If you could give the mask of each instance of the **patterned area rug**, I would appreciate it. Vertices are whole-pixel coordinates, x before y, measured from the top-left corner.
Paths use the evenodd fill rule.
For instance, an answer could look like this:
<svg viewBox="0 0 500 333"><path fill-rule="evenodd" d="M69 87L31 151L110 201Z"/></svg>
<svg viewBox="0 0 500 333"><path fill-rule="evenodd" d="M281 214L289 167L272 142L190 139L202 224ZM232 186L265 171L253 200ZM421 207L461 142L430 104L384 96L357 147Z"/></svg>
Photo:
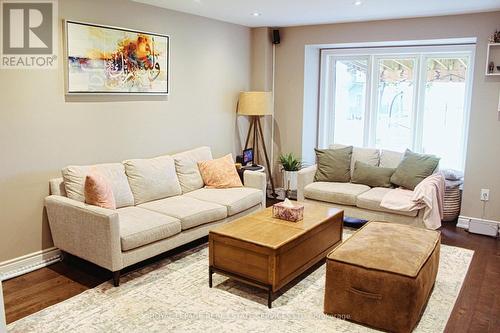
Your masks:
<svg viewBox="0 0 500 333"><path fill-rule="evenodd" d="M115 288L109 282L8 325L9 332L169 332L308 332L375 332L375 330L340 319L326 316L322 314L325 270L324 263L308 275L296 281L274 301L272 310L267 308L266 292L214 274L214 288L208 288L208 247L204 245L123 276L121 287ZM442 245L439 271L434 289L426 309L415 332L443 332L459 293L474 252L466 249ZM347 231L344 236L348 237L351 232Z"/></svg>

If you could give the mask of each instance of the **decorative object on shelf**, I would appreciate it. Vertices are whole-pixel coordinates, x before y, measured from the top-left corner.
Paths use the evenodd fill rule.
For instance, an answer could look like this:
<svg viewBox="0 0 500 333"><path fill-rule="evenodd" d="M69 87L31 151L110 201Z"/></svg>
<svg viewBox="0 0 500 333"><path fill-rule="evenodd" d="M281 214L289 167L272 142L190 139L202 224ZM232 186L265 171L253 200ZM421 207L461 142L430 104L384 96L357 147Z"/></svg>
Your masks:
<svg viewBox="0 0 500 333"><path fill-rule="evenodd" d="M500 31L496 30L490 37L489 39L489 43L500 43Z"/></svg>
<svg viewBox="0 0 500 333"><path fill-rule="evenodd" d="M283 220L291 222L297 222L303 220L304 206L299 204L293 204L289 199L285 199L285 201L273 205L273 218L277 218Z"/></svg>
<svg viewBox="0 0 500 333"><path fill-rule="evenodd" d="M485 76L500 76L500 31L496 31L489 39L489 43L487 44L486 61Z"/></svg>
<svg viewBox="0 0 500 333"><path fill-rule="evenodd" d="M492 60L490 63L489 61L488 71L489 73L493 73L495 68L494 62Z"/></svg>
<svg viewBox="0 0 500 333"><path fill-rule="evenodd" d="M273 116L273 100L271 92L251 91L253 92L240 92L237 110L238 115L250 117L250 123L244 149L247 150L250 146L250 140L252 137L251 146L257 157L258 150L260 145L264 154L266 165L269 175L272 191L272 196L276 197L274 182L272 175L272 171L265 143L264 136L260 120L261 117L269 115Z"/></svg>
<svg viewBox="0 0 500 333"><path fill-rule="evenodd" d="M166 35L73 21L65 21L66 41L66 93L71 94L118 94L167 95L169 91L169 62L170 38Z"/></svg>
<svg viewBox="0 0 500 333"><path fill-rule="evenodd" d="M287 197L288 197L290 191L297 191L297 175L298 171L302 168L302 162L296 157L291 153L286 154L281 154L278 159L282 167L283 177L283 185L284 185Z"/></svg>

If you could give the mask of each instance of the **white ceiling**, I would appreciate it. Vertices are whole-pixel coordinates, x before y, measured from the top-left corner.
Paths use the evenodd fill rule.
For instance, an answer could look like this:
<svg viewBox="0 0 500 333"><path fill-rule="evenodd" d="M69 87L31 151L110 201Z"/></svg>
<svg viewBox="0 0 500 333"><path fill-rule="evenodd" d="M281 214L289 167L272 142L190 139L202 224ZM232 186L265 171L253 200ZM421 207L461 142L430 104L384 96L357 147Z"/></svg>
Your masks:
<svg viewBox="0 0 500 333"><path fill-rule="evenodd" d="M134 1L229 22L252 27L259 27L263 26L276 27L316 24L361 21L400 18L447 15L500 10L500 0L361 0L362 4L358 6L354 4L356 0L132 0ZM259 13L261 16L253 16L252 13Z"/></svg>

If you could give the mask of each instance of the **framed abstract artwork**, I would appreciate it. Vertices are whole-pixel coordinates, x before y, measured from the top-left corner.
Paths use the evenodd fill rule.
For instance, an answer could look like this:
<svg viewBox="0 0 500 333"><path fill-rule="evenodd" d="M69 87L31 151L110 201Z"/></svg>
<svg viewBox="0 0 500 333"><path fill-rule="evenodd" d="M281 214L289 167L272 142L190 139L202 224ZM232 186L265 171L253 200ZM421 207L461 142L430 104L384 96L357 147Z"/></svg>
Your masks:
<svg viewBox="0 0 500 333"><path fill-rule="evenodd" d="M169 74L170 56L170 37L166 35L87 23L72 21L65 21L66 43L66 94L117 94L150 95L168 95L170 88Z"/></svg>

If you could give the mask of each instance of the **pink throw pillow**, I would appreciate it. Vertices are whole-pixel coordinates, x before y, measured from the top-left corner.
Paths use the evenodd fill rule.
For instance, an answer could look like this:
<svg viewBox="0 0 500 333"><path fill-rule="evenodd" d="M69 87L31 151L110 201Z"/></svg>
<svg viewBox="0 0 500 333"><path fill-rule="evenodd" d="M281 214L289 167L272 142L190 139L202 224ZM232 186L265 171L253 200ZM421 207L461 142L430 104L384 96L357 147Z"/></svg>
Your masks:
<svg viewBox="0 0 500 333"><path fill-rule="evenodd" d="M198 162L199 170L205 185L208 188L216 188L220 189L227 188L242 187L243 185L237 171L231 153L221 158L207 161L202 161Z"/></svg>
<svg viewBox="0 0 500 333"><path fill-rule="evenodd" d="M95 169L91 169L87 175L85 181L84 191L85 197L85 202L88 204L98 206L103 208L112 209L116 209L116 203L112 189L111 185L107 179L99 172Z"/></svg>

